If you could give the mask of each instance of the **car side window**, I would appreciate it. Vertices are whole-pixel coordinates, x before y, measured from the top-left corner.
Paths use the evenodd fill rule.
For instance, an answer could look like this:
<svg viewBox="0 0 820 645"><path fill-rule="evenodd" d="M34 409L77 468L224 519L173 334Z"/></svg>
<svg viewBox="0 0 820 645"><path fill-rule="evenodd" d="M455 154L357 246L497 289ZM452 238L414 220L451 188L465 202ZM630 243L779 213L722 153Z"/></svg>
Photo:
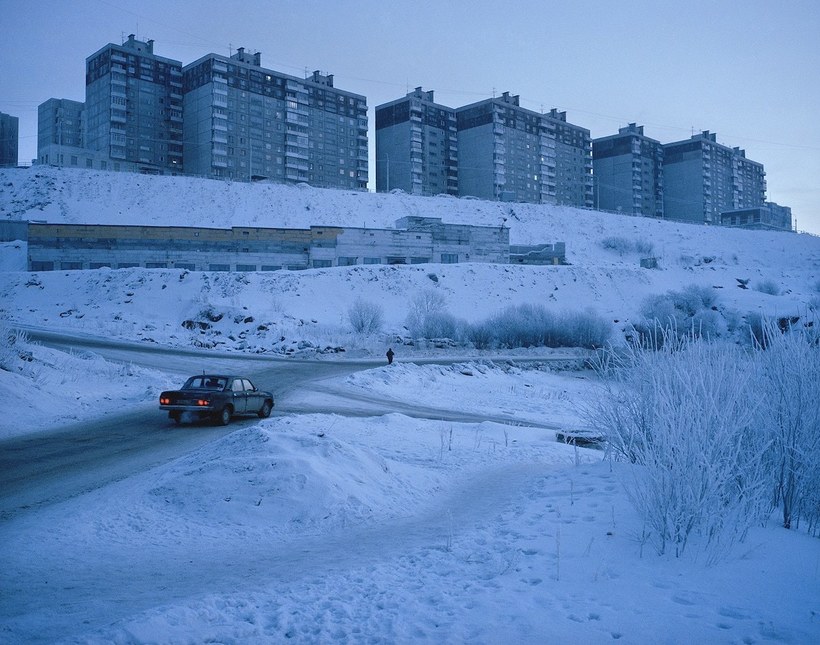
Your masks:
<svg viewBox="0 0 820 645"><path fill-rule="evenodd" d="M232 384L232 390L236 392L240 392L243 391L242 379L235 379Z"/></svg>
<svg viewBox="0 0 820 645"><path fill-rule="evenodd" d="M244 389L249 391L253 391L255 389L252 383L247 379L243 379Z"/></svg>

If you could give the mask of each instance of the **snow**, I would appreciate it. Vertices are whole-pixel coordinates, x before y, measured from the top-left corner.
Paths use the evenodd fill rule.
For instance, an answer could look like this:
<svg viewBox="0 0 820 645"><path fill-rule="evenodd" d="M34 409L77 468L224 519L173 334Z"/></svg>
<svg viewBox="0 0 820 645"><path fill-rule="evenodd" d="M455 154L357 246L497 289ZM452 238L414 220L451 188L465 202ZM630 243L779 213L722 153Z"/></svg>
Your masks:
<svg viewBox="0 0 820 645"><path fill-rule="evenodd" d="M708 567L695 548L684 558L659 557L643 536L645 529L620 483L636 467L605 460L603 452L556 442L556 430L582 426L581 408L599 386L592 372L577 369L582 352L567 350L492 352L402 344L410 295L425 289L438 290L455 316L480 321L509 304L540 303L563 311L591 309L611 320L615 337L636 317L643 297L694 284L717 288L723 308L783 315L806 312L820 281L820 239L805 235L724 230L562 208L390 195L37 168L27 171L0 171L0 210L16 218L98 223L293 226L316 224L388 226L401 215L416 214L495 225L506 215L514 243L565 241L571 267L533 267L462 265L338 268L274 274L215 274L141 269L32 273L20 271L26 253L13 241L0 247L0 318L10 324L170 346L345 361L352 356L382 356L388 343L397 351L396 362L312 384L288 395L289 407L317 410L327 401L348 401L360 411L367 400L382 401L395 412L365 416L318 413L290 414L238 424L234 431L177 459L70 499L5 517L0 526L0 642L133 643L259 642L692 643L820 643L820 543L801 531L779 529L776 519L756 529L722 561ZM67 353L20 341L31 358L0 374L0 397L31 402L18 416L4 415L0 439L51 429L130 407L153 405L159 390L181 382L180 374L106 361L94 353ZM369 339L349 332L345 312L357 296L381 303L385 310L385 332ZM604 250L601 241L616 236L653 244L661 269L639 269L637 253ZM782 296L737 287L737 278L776 281ZM415 359L445 355L457 361L450 365L414 364ZM563 371L538 360L566 356ZM211 322L207 330L182 326L187 321Z"/></svg>

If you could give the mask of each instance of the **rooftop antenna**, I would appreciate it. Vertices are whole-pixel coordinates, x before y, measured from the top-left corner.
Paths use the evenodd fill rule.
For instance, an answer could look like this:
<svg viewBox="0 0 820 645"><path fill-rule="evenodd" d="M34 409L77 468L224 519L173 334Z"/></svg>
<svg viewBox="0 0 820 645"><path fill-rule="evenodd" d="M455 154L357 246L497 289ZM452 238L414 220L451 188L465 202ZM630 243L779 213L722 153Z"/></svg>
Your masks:
<svg viewBox="0 0 820 645"><path fill-rule="evenodd" d="M233 53L232 45L233 44L229 43L229 58L232 57Z"/></svg>

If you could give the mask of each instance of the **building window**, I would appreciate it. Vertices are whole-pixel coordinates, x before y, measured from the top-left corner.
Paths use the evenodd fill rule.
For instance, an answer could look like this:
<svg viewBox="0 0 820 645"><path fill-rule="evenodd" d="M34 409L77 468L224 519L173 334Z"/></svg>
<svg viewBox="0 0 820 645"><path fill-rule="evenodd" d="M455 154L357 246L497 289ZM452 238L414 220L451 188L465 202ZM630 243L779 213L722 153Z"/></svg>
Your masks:
<svg viewBox="0 0 820 645"><path fill-rule="evenodd" d="M446 264L451 264L458 263L458 254L454 254L442 253L441 258L441 263Z"/></svg>
<svg viewBox="0 0 820 645"><path fill-rule="evenodd" d="M363 264L368 265L376 264L380 264L381 262L380 258L376 257L365 257L363 260Z"/></svg>
<svg viewBox="0 0 820 645"><path fill-rule="evenodd" d="M226 272L230 271L230 265L226 264L209 264L209 271L215 271Z"/></svg>

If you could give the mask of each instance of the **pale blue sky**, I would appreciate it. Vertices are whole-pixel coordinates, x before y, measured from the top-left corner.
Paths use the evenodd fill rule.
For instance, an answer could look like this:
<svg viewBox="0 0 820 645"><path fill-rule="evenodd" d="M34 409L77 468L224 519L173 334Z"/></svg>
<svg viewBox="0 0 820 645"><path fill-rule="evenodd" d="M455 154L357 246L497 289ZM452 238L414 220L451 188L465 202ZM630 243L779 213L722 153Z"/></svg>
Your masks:
<svg viewBox="0 0 820 645"><path fill-rule="evenodd" d="M455 107L507 91L520 95L522 106L539 111L555 107L568 112L568 120L591 130L592 137L610 135L631 121L644 125L646 134L665 143L684 139L701 130L716 132L719 143L745 148L748 157L766 166L769 199L792 207L798 228L820 234L820 4L815 0L725 0L674 2L642 0L568 2L497 0L391 2L387 0L257 0L231 1L117 0L0 0L0 111L20 117L20 159L27 162L36 156L36 105L51 97L84 100L84 59L108 42L119 42L130 33L155 41L155 53L188 63L210 52L228 54L238 46L262 53L262 66L298 76L316 69L335 75L335 86L365 95L370 109L372 147L373 106L400 97L417 86L435 90L437 102Z"/></svg>

